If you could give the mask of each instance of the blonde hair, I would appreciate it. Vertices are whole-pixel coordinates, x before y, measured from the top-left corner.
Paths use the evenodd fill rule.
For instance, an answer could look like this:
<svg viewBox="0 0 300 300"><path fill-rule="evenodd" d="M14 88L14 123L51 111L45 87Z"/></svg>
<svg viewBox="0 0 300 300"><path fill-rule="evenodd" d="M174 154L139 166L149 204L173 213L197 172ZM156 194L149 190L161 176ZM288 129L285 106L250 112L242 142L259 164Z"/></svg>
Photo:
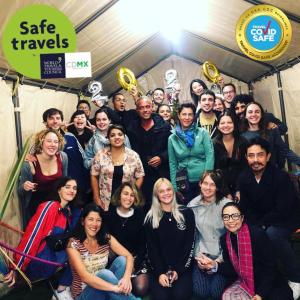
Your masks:
<svg viewBox="0 0 300 300"><path fill-rule="evenodd" d="M151 222L154 229L159 227L160 220L162 219L164 212L161 207L160 201L158 197L158 191L161 185L165 184L171 187L173 191L172 209L171 210L173 216L177 223L184 223L185 221L183 214L179 210L181 206L177 203L174 189L171 182L168 179L164 178L159 178L155 183L153 188L153 192L152 203L151 207L145 218L145 219L144 223Z"/></svg>
<svg viewBox="0 0 300 300"><path fill-rule="evenodd" d="M47 134L50 133L54 133L58 138L58 151L62 151L64 147L65 143L63 136L57 131L52 129L46 129L37 133L34 138L34 145L35 153L38 154L42 153L42 149L43 143Z"/></svg>
<svg viewBox="0 0 300 300"><path fill-rule="evenodd" d="M133 191L134 195L134 201L133 206L138 207L142 206L144 205L144 201L143 197L138 189L137 190L136 184L129 182L125 182L121 184L114 193L111 199L111 204L115 205L116 206L120 206L121 194L124 188L127 186Z"/></svg>

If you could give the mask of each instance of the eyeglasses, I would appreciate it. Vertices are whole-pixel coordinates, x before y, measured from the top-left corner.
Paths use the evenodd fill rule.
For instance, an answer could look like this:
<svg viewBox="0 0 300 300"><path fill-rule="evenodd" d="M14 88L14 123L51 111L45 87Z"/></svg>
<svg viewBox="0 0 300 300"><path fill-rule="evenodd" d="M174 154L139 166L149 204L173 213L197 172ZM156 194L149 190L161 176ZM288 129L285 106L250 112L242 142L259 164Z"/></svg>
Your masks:
<svg viewBox="0 0 300 300"><path fill-rule="evenodd" d="M231 217L232 219L232 220L236 221L240 219L241 218L241 214L239 213L235 213L230 215L228 214L223 214L222 217L223 221L229 221Z"/></svg>

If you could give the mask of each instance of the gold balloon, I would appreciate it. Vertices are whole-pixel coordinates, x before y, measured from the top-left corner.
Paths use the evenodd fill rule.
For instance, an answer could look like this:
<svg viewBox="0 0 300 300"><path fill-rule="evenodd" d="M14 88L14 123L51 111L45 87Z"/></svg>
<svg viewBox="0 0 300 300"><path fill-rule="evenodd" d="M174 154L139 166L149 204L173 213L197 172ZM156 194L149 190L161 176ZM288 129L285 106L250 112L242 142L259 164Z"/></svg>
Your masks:
<svg viewBox="0 0 300 300"><path fill-rule="evenodd" d="M205 61L203 65L203 72L206 79L217 84L220 78L220 73L217 68L212 62L208 61Z"/></svg>
<svg viewBox="0 0 300 300"><path fill-rule="evenodd" d="M133 86L137 86L137 82L134 74L131 70L125 67L121 67L118 71L117 73L117 77L118 81L124 90L130 91L131 90Z"/></svg>

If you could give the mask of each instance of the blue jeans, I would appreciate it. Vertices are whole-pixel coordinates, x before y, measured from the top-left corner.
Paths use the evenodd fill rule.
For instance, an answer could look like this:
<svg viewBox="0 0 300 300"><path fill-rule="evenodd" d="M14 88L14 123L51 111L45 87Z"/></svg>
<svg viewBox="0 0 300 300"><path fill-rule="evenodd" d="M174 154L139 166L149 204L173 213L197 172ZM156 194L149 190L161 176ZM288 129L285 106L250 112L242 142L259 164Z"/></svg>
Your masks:
<svg viewBox="0 0 300 300"><path fill-rule="evenodd" d="M282 227L276 226L270 226L266 229L266 233L271 241L278 258L281 262L288 278L288 280L295 282L300 282L300 268L298 260L296 255L290 244L289 239L291 232L287 229Z"/></svg>
<svg viewBox="0 0 300 300"><path fill-rule="evenodd" d="M76 299L77 300L133 300L140 299L131 294L127 296L113 292L100 290L87 286L82 292ZM118 256L113 262L109 269L103 269L98 272L96 276L102 279L115 285L117 285L120 279L122 278L125 271L126 263L126 258L122 256Z"/></svg>

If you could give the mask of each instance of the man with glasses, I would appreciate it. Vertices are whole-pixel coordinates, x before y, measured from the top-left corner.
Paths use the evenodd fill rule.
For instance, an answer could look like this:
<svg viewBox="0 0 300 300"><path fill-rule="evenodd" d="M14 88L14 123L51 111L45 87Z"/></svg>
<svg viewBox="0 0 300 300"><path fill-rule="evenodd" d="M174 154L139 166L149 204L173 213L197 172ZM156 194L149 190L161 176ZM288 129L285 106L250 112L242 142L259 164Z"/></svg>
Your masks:
<svg viewBox="0 0 300 300"><path fill-rule="evenodd" d="M289 242L290 234L296 230L300 224L299 203L295 189L287 173L273 166L269 161L271 156L269 143L265 140L261 138L255 138L248 143L246 153L246 158L248 162L249 168L240 175L238 182L240 193L240 204L241 208L245 213L245 218L247 223L259 226L266 232L272 243L276 254L282 264L294 294L294 300L300 296L300 268L298 264L297 258Z"/></svg>
<svg viewBox="0 0 300 300"><path fill-rule="evenodd" d="M236 95L236 88L234 84L232 83L227 83L226 85L225 83L222 89L223 94L224 98L224 103L226 108L229 109L232 101L233 99Z"/></svg>
<svg viewBox="0 0 300 300"><path fill-rule="evenodd" d="M144 182L142 187L144 195L146 199L145 211L151 207L153 186L156 180L161 177L169 177L168 150L168 136L169 138L171 128L169 123L164 121L161 116L152 112L152 100L145 96L140 97L136 103L138 119L132 121L127 128L127 133L133 150L139 154L145 171L145 175Z"/></svg>

